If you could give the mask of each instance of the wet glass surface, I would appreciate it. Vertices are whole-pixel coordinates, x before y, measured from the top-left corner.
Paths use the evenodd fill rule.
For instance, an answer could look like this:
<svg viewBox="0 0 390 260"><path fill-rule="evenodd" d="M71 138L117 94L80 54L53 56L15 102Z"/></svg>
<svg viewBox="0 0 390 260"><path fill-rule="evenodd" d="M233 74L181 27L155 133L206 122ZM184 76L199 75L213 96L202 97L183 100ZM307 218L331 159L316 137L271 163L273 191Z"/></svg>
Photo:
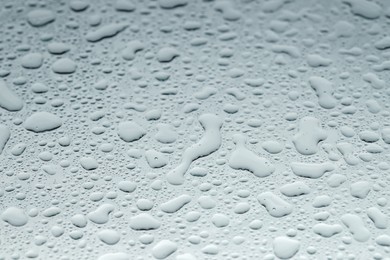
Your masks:
<svg viewBox="0 0 390 260"><path fill-rule="evenodd" d="M381 0L299 0L237 1L175 0L142 1L130 0L11 1L1 0L0 10L0 259L97 259L101 260L154 259L194 260L213 259L390 259L389 201L390 197L390 120L390 73L390 1Z"/></svg>

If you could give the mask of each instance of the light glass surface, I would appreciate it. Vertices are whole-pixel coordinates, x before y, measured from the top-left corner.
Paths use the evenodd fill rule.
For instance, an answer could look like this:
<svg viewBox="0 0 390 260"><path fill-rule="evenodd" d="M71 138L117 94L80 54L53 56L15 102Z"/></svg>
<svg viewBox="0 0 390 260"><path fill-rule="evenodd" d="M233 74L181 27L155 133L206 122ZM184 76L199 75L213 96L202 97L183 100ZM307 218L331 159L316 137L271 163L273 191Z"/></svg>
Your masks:
<svg viewBox="0 0 390 260"><path fill-rule="evenodd" d="M86 259L111 260L172 259L176 260L243 259L390 259L390 160L390 1L384 0L218 0L214 1L200 0L0 0L0 259Z"/></svg>

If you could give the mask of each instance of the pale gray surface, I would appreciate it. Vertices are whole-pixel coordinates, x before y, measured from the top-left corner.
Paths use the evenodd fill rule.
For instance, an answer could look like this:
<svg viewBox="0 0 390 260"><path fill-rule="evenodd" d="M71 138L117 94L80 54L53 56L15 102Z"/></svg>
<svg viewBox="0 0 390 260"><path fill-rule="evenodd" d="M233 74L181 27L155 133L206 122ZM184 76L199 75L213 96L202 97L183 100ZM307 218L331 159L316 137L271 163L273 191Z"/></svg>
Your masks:
<svg viewBox="0 0 390 260"><path fill-rule="evenodd" d="M390 259L389 201L390 197L390 120L390 73L389 1L343 0L197 1L185 0L139 1L133 0L103 1L87 0L65 1L40 1L2 0L0 6L1 34L0 99L0 259L97 259L104 260L141 259L331 259Z"/></svg>

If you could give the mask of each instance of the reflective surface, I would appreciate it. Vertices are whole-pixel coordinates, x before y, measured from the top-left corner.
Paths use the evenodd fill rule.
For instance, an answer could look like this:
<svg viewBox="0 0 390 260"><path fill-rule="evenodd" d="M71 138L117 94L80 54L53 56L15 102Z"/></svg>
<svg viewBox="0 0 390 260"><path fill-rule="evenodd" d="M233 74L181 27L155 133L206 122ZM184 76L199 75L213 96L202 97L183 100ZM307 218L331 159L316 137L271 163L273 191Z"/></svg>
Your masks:
<svg viewBox="0 0 390 260"><path fill-rule="evenodd" d="M66 1L17 1L1 2L0 77L0 259L89 259L110 260L145 259L390 259L389 203L390 93L389 89L390 69L390 2L361 0L321 1L286 0L254 1L247 0L227 1L175 0L143 1L129 0L107 1L78 0Z"/></svg>

